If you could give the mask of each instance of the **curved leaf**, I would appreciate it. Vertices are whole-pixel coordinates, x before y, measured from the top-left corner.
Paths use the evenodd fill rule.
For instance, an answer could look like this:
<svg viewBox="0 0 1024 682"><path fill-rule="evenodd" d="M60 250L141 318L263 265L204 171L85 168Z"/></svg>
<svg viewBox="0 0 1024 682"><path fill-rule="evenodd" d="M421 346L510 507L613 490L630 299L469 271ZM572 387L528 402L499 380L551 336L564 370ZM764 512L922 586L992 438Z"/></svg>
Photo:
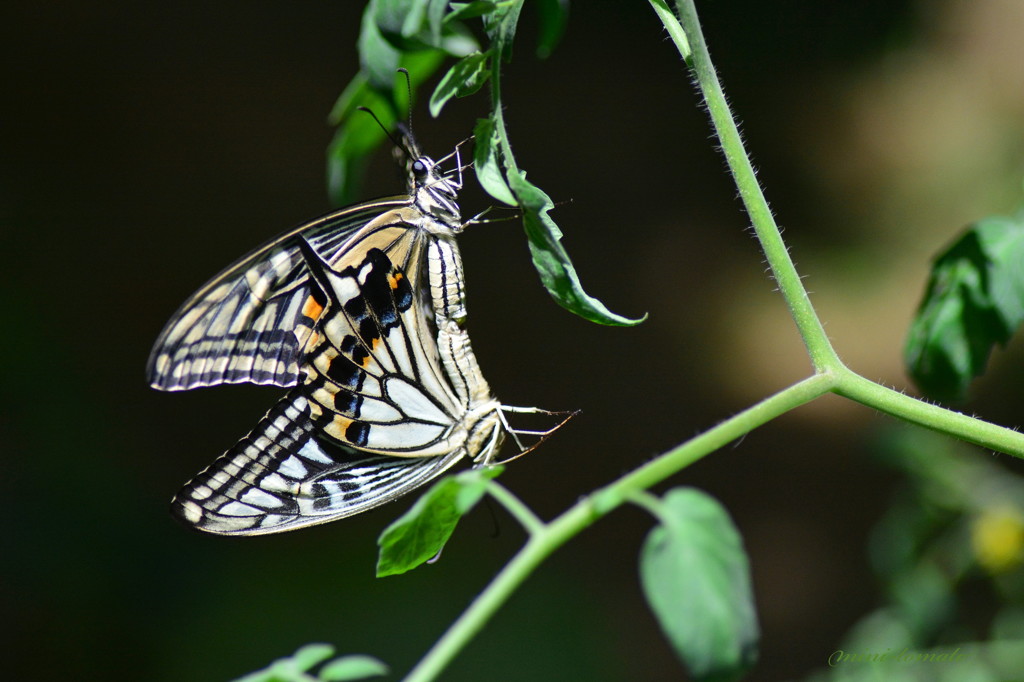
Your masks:
<svg viewBox="0 0 1024 682"><path fill-rule="evenodd" d="M430 112L433 117L437 117L446 103L453 97L462 97L470 95L478 91L487 81L490 75L488 63L489 59L489 53L476 52L465 57L452 66L438 84L433 93L430 100Z"/></svg>
<svg viewBox="0 0 1024 682"><path fill-rule="evenodd" d="M504 468L498 466L466 470L456 475L443 478L432 486L407 512L385 529L378 539L380 549L376 575L380 577L404 573L426 562L438 554L447 542L461 517L471 509L486 492L487 481L499 475Z"/></svg>
<svg viewBox="0 0 1024 682"><path fill-rule="evenodd" d="M510 61L512 56L512 44L522 6L522 2L507 2L496 5L495 10L483 16L485 32L492 43L492 47L504 63Z"/></svg>
<svg viewBox="0 0 1024 682"><path fill-rule="evenodd" d="M450 2L451 11L445 16L444 21L446 23L472 18L479 17L494 12L497 8L496 3L492 0L474 0L470 2Z"/></svg>
<svg viewBox="0 0 1024 682"><path fill-rule="evenodd" d="M724 508L707 494L692 488L677 488L668 492L654 510L662 524L650 532L643 546L640 565L642 584L647 599L663 630L694 680L735 680L756 660L759 635L748 564L740 536Z"/></svg>
<svg viewBox="0 0 1024 682"><path fill-rule="evenodd" d="M373 657L365 655L349 655L334 660L327 664L321 669L318 678L324 682L340 682L354 680L361 680L369 677L382 676L389 674L389 668L381 661Z"/></svg>
<svg viewBox="0 0 1024 682"><path fill-rule="evenodd" d="M236 679L234 682L307 682L311 679L306 673L312 668L332 656L334 652L334 647L327 644L308 644L297 650L293 655L274 660L268 667Z"/></svg>
<svg viewBox="0 0 1024 682"><path fill-rule="evenodd" d="M363 14L360 33L357 43L361 69L366 76L371 87L382 92L390 92L394 79L394 75L399 66L401 54L384 36L380 28L380 22L390 7L382 7L379 0L370 0Z"/></svg>
<svg viewBox="0 0 1024 682"><path fill-rule="evenodd" d="M1024 319L1024 219L1019 217L989 217L974 224L935 260L925 294L910 328L903 358L914 381L923 392L934 398L953 401L962 399L972 378L983 373L993 346L1006 343Z"/></svg>
<svg viewBox="0 0 1024 682"><path fill-rule="evenodd" d="M523 221L533 261L545 287L553 298L566 309L588 320L602 324L620 326L632 326L643 322L648 315L635 319L628 318L612 312L600 301L590 296L584 291L569 257L560 241L563 233L547 214L554 205L547 194L525 179L525 173L509 171L507 175L509 186L523 211Z"/></svg>
<svg viewBox="0 0 1024 682"><path fill-rule="evenodd" d="M495 130L495 124L492 118L479 119L474 130L474 170L480 184L488 194L495 199L511 206L516 206L517 202L508 186L499 164L498 157L498 140Z"/></svg>

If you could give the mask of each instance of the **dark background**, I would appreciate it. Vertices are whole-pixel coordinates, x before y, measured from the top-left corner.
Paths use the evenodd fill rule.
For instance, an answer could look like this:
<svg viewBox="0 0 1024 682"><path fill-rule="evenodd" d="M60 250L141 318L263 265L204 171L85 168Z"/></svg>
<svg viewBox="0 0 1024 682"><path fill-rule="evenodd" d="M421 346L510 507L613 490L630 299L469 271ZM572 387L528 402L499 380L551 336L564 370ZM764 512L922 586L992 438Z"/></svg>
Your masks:
<svg viewBox="0 0 1024 682"><path fill-rule="evenodd" d="M412 502L406 500L344 522L280 536L237 540L196 535L171 521L166 505L178 487L248 431L279 394L273 389L226 387L164 396L148 389L142 374L151 343L179 302L220 268L275 233L328 210L324 177L327 111L357 68L358 2L132 2L7 4L2 12L5 100L0 182L3 257L0 446L4 454L4 598L13 656L4 656L7 679L224 680L252 671L312 640L380 657L401 675L420 657L520 545L523 533L506 515L481 507L463 522L439 563L401 577L374 579L375 536ZM532 57L532 8L525 9L515 60L504 73L506 116L519 163L561 206L556 213L585 286L618 313L651 316L637 329L598 328L559 309L541 289L516 222L475 227L462 238L474 349L495 392L506 404L582 409L582 414L541 449L511 465L502 482L547 519L580 496L810 372L810 365L762 260L680 58L646 2L574 2L566 39L547 62ZM971 219L1012 210L1019 200L1024 145L1024 12L1013 2L699 2L712 52L790 246L840 354L863 375L912 391L899 363L903 337L924 283L929 258ZM727 505L746 539L763 630L762 660L750 679L794 679L822 667L847 628L879 599L863 548L869 530L891 497L895 475L872 462L872 442L891 420L831 396L779 419L678 475L671 484L700 486ZM636 575L637 552L652 520L628 507L601 521L545 563L444 675L449 680L675 680L683 676L642 599ZM1020 425L1020 351L1011 344L965 408L1006 425ZM487 112L484 94L451 103L438 122L416 107L417 133L428 152L441 157ZM366 182L366 197L398 192L402 176L382 152ZM464 215L489 205L478 191L466 191Z"/></svg>

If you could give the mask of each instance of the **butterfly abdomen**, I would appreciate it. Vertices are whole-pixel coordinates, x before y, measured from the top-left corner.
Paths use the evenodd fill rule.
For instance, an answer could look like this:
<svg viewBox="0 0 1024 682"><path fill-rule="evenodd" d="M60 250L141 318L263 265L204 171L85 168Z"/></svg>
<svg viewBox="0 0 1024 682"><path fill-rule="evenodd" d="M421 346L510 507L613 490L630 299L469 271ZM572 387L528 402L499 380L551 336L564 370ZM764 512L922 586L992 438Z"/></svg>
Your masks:
<svg viewBox="0 0 1024 682"><path fill-rule="evenodd" d="M463 272L460 252L454 240L445 240L439 239L431 242L427 248L428 279L433 309L439 327L446 320L452 320L460 326L464 323L467 316Z"/></svg>

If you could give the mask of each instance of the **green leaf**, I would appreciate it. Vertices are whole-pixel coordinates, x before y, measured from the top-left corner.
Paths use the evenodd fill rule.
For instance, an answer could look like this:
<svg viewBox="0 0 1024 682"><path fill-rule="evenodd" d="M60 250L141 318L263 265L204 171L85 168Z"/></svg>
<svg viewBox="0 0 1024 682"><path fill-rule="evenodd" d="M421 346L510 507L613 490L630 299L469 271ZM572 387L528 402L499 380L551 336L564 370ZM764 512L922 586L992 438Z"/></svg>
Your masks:
<svg viewBox="0 0 1024 682"><path fill-rule="evenodd" d="M377 577L404 573L426 562L439 553L450 537L460 518L472 508L486 492L487 481L502 473L502 466L469 469L454 476L447 476L436 483L405 514L390 525L377 540L380 549L377 567Z"/></svg>
<svg viewBox="0 0 1024 682"><path fill-rule="evenodd" d="M346 87L335 102L327 118L329 125L337 126L354 113L359 106L364 106L369 97L380 97L369 88L368 78L360 71Z"/></svg>
<svg viewBox="0 0 1024 682"><path fill-rule="evenodd" d="M355 115L350 115L338 128L327 150L327 171L329 196L338 206L352 203L360 193L360 181L370 153L376 149L387 137L384 129L369 115L357 111ZM380 120L382 125L390 127L396 119L393 106L390 102L371 89L368 84L363 84L352 100L354 106L365 106L373 111Z"/></svg>
<svg viewBox="0 0 1024 682"><path fill-rule="evenodd" d="M297 650L291 659L297 669L303 671L308 671L314 667L332 656L335 650L333 646L326 644L308 644Z"/></svg>
<svg viewBox="0 0 1024 682"><path fill-rule="evenodd" d="M490 54L477 52L465 57L452 66L438 84L433 93L430 100L430 112L433 117L437 117L446 103L453 97L463 97L477 92L488 80L490 73L488 63Z"/></svg>
<svg viewBox="0 0 1024 682"><path fill-rule="evenodd" d="M552 53L564 34L568 20L569 0L538 0L537 6L540 22L537 52L539 58L547 58Z"/></svg>
<svg viewBox="0 0 1024 682"><path fill-rule="evenodd" d="M476 0L466 3L454 2L450 3L452 11L445 16L444 23L450 23L461 20L478 17L489 14L495 11L497 7L496 3L490 0Z"/></svg>
<svg viewBox="0 0 1024 682"><path fill-rule="evenodd" d="M376 658L365 655L350 655L333 660L324 666L319 673L319 679L325 682L339 682L351 680L360 680L370 677L387 675L389 671L387 666Z"/></svg>
<svg viewBox="0 0 1024 682"><path fill-rule="evenodd" d="M360 196L360 182L370 154L387 138L385 131L367 113L356 111L360 107L365 107L373 111L387 128L393 127L398 111L408 111L411 105L407 101L407 92L404 86L404 76L392 74L394 81L401 79L403 87L392 88L387 96L371 87L368 77L362 73L357 74L335 103L328 117L329 124L339 126L332 141L328 147L327 162L328 192L334 205L348 205ZM431 77L444 60L444 53L438 50L420 50L402 55L401 64L408 71L414 96L424 81Z"/></svg>
<svg viewBox="0 0 1024 682"><path fill-rule="evenodd" d="M988 271L989 281L989 291L994 309L1004 323L1008 339L1024 319L1024 219L1023 215L1016 218L1005 218L995 217L980 221L977 228L982 245L992 263Z"/></svg>
<svg viewBox="0 0 1024 682"><path fill-rule="evenodd" d="M440 43L442 32L442 28L448 12L449 0L428 0L427 16L428 28L431 38L432 44L436 45Z"/></svg>
<svg viewBox="0 0 1024 682"><path fill-rule="evenodd" d="M498 162L498 138L496 133L495 124L492 118L478 119L474 132L474 169L479 182L486 192L495 199L511 206L517 205L516 200L506 182Z"/></svg>
<svg viewBox="0 0 1024 682"><path fill-rule="evenodd" d="M400 34L404 37L411 37L417 35L422 29L427 18L428 2L410 2L401 24Z"/></svg>
<svg viewBox="0 0 1024 682"><path fill-rule="evenodd" d="M507 62L511 61L512 53L512 44L516 30L518 20L522 6L521 1L497 5L495 11L484 15L484 30L491 42L496 54L500 56L502 61Z"/></svg>
<svg viewBox="0 0 1024 682"><path fill-rule="evenodd" d="M391 15L391 3L374 0L370 0L363 14L360 35L357 42L361 68L371 87L381 92L391 92L395 73L399 66L401 54L383 35L380 28L380 21L386 22Z"/></svg>
<svg viewBox="0 0 1024 682"><path fill-rule="evenodd" d="M602 302L590 296L584 291L569 257L560 242L562 233L548 214L553 205L549 197L541 190L526 180L524 172L509 171L507 175L508 184L523 211L523 220L533 261L543 284L555 301L570 311L588 320L601 324L620 326L632 326L643 322L647 316L636 319L627 318L611 312Z"/></svg>
<svg viewBox="0 0 1024 682"><path fill-rule="evenodd" d="M292 656L278 659L273 662L268 667L235 680L235 682L311 682L312 678L305 673L334 654L334 647L327 644L309 644L298 649Z"/></svg>
<svg viewBox="0 0 1024 682"><path fill-rule="evenodd" d="M1006 343L1024 319L1024 219L1020 217L990 217L977 222L934 261L925 295L911 325L904 353L904 360L914 381L925 394L940 400L957 401L963 399L972 378L983 373L993 346Z"/></svg>
<svg viewBox="0 0 1024 682"><path fill-rule="evenodd" d="M428 48L442 49L451 55L460 57L477 50L480 45L469 30L457 21L445 22L446 3L441 0L372 0L372 21L376 28L376 35L392 49L401 54ZM364 31L367 35L368 44L376 45L374 33L364 25ZM382 79L374 84L383 85Z"/></svg>
<svg viewBox="0 0 1024 682"><path fill-rule="evenodd" d="M419 34L424 31L427 20L427 3L422 0L372 0L374 7L374 19L381 35L391 46L400 51L420 49L424 46Z"/></svg>
<svg viewBox="0 0 1024 682"><path fill-rule="evenodd" d="M441 56L417 57L417 53L439 50L460 57L478 50L479 43L462 24L445 25L442 21L443 4L433 0L427 0L429 5L422 0L371 0L364 12L358 46L362 71L372 88L389 95L393 89L396 71L400 65L407 69L415 82L421 82L430 76L440 64ZM434 63L426 74L417 74L415 67L420 59Z"/></svg>
<svg viewBox="0 0 1024 682"><path fill-rule="evenodd" d="M640 570L644 593L663 630L693 680L721 681L736 679L756 660L759 635L748 564L740 536L724 508L707 494L692 488L676 488L668 492L655 510L661 524L652 530L646 539L641 553Z"/></svg>

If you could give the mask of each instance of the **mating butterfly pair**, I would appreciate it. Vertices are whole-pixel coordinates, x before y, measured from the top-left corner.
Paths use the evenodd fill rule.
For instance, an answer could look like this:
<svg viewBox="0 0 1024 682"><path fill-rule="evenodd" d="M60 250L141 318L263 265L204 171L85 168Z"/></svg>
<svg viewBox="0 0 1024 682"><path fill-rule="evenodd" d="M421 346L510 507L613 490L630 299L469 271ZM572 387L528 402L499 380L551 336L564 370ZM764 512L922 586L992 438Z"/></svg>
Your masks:
<svg viewBox="0 0 1024 682"><path fill-rule="evenodd" d="M150 356L147 371L152 387L172 391L229 383L269 384L292 388L242 440L189 482L171 503L174 515L200 530L221 534L252 535L284 531L344 518L390 501L434 479L465 457L480 465L492 464L508 431L503 411L544 412L533 408L503 407L489 392L463 326L466 316L462 264L454 236L464 228L457 202L462 177L455 151L458 179L441 173L435 161L421 155L409 138L409 194L355 205L296 228L247 255L220 273L185 302L164 328Z"/></svg>

